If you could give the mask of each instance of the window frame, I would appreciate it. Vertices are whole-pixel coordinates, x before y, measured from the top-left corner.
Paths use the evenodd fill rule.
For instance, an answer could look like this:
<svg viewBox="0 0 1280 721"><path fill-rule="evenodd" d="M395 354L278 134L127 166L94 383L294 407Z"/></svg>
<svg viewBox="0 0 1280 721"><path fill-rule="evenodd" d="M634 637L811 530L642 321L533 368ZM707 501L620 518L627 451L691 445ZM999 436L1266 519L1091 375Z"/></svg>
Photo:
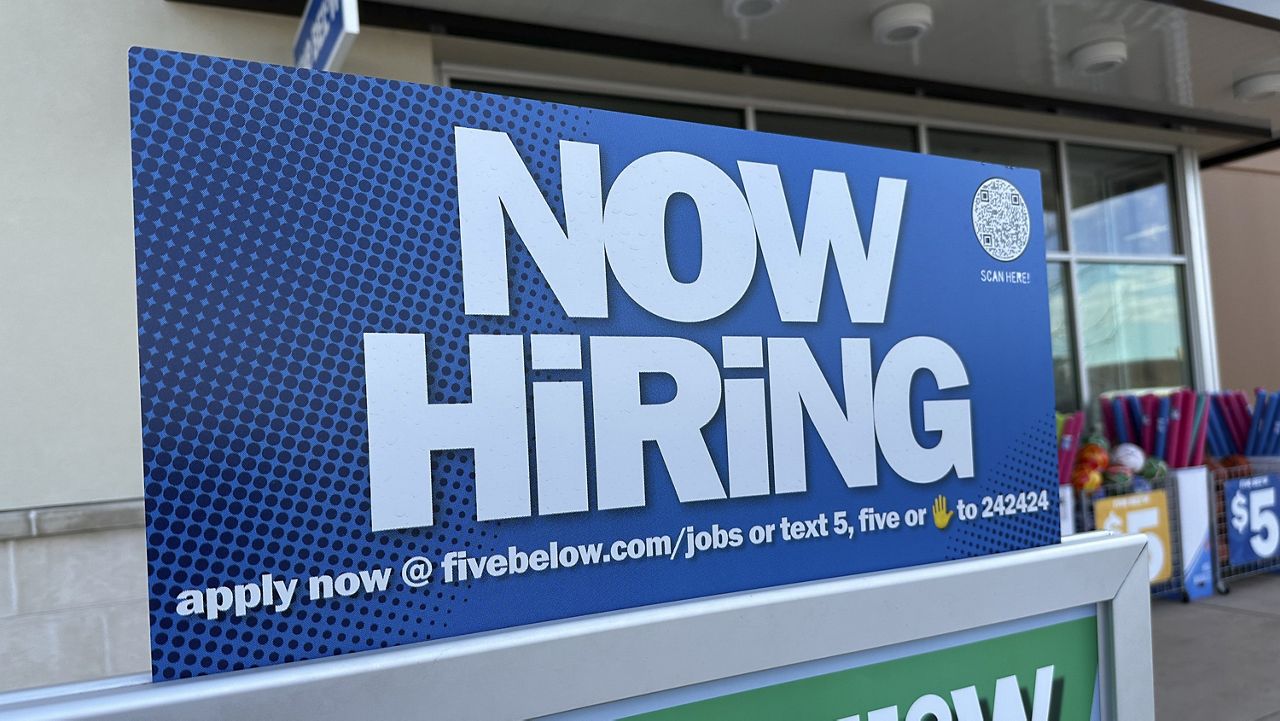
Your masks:
<svg viewBox="0 0 1280 721"><path fill-rule="evenodd" d="M762 111L891 124L915 128L918 152L930 155L930 129L975 133L1052 142L1055 146L1061 210L1060 235L1062 250L1046 250L1046 262L1066 265L1066 288L1074 363L1075 393L1083 410L1090 407L1093 393L1089 383L1082 326L1079 321L1078 265L1089 263L1163 265L1180 268L1183 291L1183 331L1191 384L1202 391L1217 391L1220 385L1198 157L1193 148L1167 143L1123 140L1088 134L1052 133L1010 125L956 121L923 113L918 115L854 109L760 96L745 96L568 75L512 70L507 68L444 62L435 67L440 84L449 88L456 81L480 82L618 96L736 109L742 113L745 130L756 130L756 111ZM1177 233L1176 252L1168 255L1125 255L1076 252L1070 234L1071 193L1067 146L1071 144L1156 153L1170 157L1173 165L1171 199L1174 204L1173 232Z"/></svg>
<svg viewBox="0 0 1280 721"><path fill-rule="evenodd" d="M1171 156L1173 171L1171 194L1173 218L1174 246L1178 252L1166 255L1141 255L1076 252L1073 236L1071 213L1074 208L1070 183L1070 170L1067 146L1071 144L1138 150L1120 145L1103 145L1089 141L1073 141L1056 138L1060 191L1062 195L1063 217L1058 227L1063 249L1046 253L1046 262L1064 262L1068 268L1067 291L1070 302L1070 323L1073 333L1077 388L1082 408L1087 408L1094 394L1090 386L1083 325L1080 321L1079 267L1084 264L1145 265L1174 266L1181 275L1184 305L1182 316L1183 339L1186 344L1190 381L1193 386L1206 389L1196 363L1197 347L1189 327L1193 301L1188 275L1186 250L1192 241L1183 219L1187 212L1186 199L1180 189L1184 175L1180 170L1180 153L1175 150L1158 154Z"/></svg>

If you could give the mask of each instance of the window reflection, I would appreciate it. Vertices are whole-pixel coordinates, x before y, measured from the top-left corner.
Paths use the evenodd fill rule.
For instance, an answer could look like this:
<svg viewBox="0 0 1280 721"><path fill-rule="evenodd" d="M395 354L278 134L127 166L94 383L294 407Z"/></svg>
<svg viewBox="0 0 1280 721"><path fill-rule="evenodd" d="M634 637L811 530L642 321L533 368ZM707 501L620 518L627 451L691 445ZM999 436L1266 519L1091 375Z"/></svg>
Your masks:
<svg viewBox="0 0 1280 721"><path fill-rule="evenodd" d="M1059 411L1070 412L1080 408L1077 395L1075 355L1071 327L1068 295L1066 284L1067 273L1064 265L1060 263L1050 263L1048 267L1050 326L1052 353L1056 394L1055 405Z"/></svg>
<svg viewBox="0 0 1280 721"><path fill-rule="evenodd" d="M1091 392L1095 394L1118 390L1175 387L1189 384L1182 300L1183 296L1180 269L1174 266L1119 264L1081 264L1078 269L1079 314L1083 332L1084 354Z"/></svg>
<svg viewBox="0 0 1280 721"><path fill-rule="evenodd" d="M756 129L762 131L899 150L912 151L916 150L916 132L915 127L828 117L805 116L761 111L756 113Z"/></svg>
<svg viewBox="0 0 1280 721"><path fill-rule="evenodd" d="M1059 233L1060 201L1056 146L1053 142L996 136L972 133L931 130L929 134L929 153L938 155L1032 169L1040 172L1042 183L1042 200L1044 212L1045 243L1048 250L1058 250L1062 248Z"/></svg>
<svg viewBox="0 0 1280 721"><path fill-rule="evenodd" d="M1070 215L1072 244L1077 252L1086 253L1128 255L1169 255L1178 251L1173 223L1173 203L1171 194L1173 171L1172 157L1161 154L1072 145L1067 147L1072 209Z"/></svg>

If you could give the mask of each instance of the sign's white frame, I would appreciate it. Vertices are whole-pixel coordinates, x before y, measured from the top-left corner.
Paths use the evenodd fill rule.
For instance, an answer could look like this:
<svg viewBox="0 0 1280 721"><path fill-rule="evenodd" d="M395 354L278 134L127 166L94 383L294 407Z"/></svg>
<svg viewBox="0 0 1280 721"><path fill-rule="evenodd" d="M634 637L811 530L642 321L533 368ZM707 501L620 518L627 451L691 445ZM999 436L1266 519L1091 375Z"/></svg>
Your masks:
<svg viewBox="0 0 1280 721"><path fill-rule="evenodd" d="M1103 715L1111 721L1154 721L1154 702L1146 538L1097 532L1074 536L1055 546L951 562L707 598L343 656L154 684L145 676L0 695L0 719L90 719L256 718L275 709L295 718L507 719L536 717L753 672L899 644L1096 603L1099 622L1099 662Z"/></svg>

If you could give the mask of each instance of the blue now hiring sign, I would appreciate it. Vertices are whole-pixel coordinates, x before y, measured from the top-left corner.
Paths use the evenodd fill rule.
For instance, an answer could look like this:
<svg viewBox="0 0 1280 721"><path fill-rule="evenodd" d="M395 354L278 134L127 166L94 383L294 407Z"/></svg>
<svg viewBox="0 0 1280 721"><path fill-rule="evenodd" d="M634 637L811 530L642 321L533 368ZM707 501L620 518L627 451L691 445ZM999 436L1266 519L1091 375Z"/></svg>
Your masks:
<svg viewBox="0 0 1280 721"><path fill-rule="evenodd" d="M308 0L302 16L298 32L294 40L293 51L294 64L301 68L331 70L339 68L359 32L357 0Z"/></svg>
<svg viewBox="0 0 1280 721"><path fill-rule="evenodd" d="M154 673L164 679L350 652L631 607L1039 546L1059 540L1050 347L1039 179L1034 171L621 114L426 86L137 48L131 55L135 221Z"/></svg>

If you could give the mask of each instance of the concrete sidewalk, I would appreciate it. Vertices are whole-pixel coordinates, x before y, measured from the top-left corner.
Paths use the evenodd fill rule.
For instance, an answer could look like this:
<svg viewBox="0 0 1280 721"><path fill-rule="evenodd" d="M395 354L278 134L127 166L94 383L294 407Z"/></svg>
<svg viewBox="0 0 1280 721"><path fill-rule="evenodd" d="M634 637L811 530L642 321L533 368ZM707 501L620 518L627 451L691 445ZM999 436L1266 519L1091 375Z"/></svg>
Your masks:
<svg viewBox="0 0 1280 721"><path fill-rule="evenodd" d="M1280 575L1263 575L1234 582L1228 594L1188 604L1154 599L1152 612L1157 721L1280 721Z"/></svg>

